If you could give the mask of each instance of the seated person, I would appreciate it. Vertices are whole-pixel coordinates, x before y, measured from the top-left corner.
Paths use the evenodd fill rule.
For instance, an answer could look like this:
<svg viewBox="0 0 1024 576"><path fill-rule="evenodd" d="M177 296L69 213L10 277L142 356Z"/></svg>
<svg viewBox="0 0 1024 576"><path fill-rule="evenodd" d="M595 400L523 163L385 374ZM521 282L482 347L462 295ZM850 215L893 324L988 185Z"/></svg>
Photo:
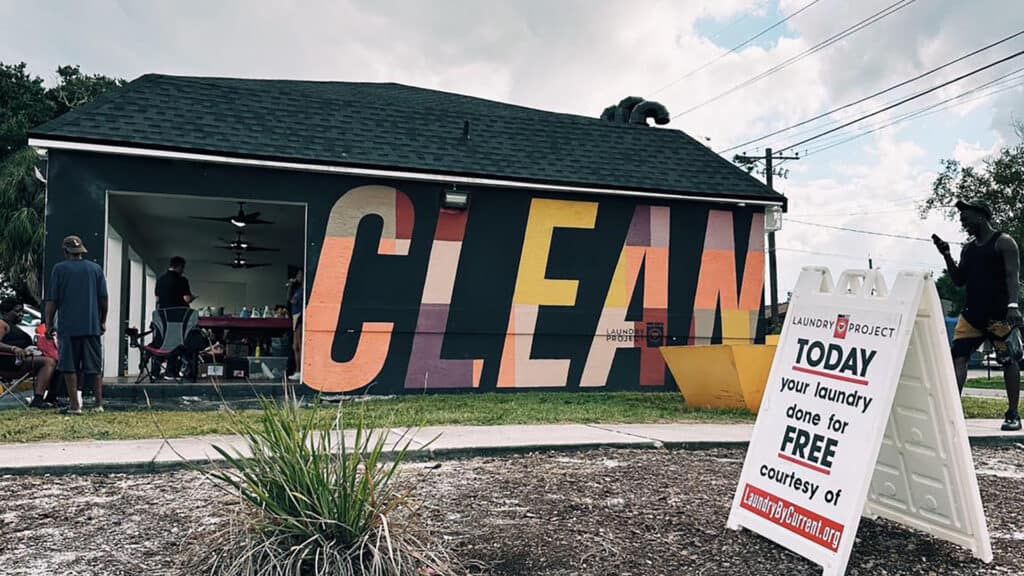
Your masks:
<svg viewBox="0 0 1024 576"><path fill-rule="evenodd" d="M34 347L32 338L18 327L24 315L23 304L13 299L5 299L0 302L0 372L11 374L33 374L35 378L34 395L30 407L43 409L54 408L53 404L44 401L44 395L48 390L56 369L56 361L52 358L40 355L33 355L28 349Z"/></svg>

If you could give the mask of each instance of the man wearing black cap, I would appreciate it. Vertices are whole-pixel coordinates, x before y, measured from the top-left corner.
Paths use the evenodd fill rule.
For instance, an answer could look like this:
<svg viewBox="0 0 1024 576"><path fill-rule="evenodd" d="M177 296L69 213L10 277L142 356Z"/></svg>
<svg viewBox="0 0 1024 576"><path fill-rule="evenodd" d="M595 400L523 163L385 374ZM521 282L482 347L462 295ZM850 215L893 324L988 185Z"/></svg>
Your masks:
<svg viewBox="0 0 1024 576"><path fill-rule="evenodd" d="M77 374L82 373L87 377L95 378L96 411L103 411L102 386L102 357L101 336L105 331L108 302L107 284L101 268L95 263L83 258L87 251L79 236L68 236L62 241L66 259L54 266L51 275L45 311L48 337L52 339L55 333L59 336L59 358L57 369L64 374L69 396L69 406L65 413L75 415L83 413L77 393Z"/></svg>
<svg viewBox="0 0 1024 576"><path fill-rule="evenodd" d="M956 286L966 286L966 302L955 329L952 352L958 385L962 393L967 376L969 358L985 340L991 341L1004 368L1004 379L1009 405L1001 430L1011 431L1022 430L1018 408L1020 392L1019 343L1008 342L1013 328L1021 326L1021 313L1018 306L1019 282L1019 252L1015 241L1008 235L995 230L991 225L992 211L984 202L968 202L960 200L956 203L962 226L972 238L963 245L959 265L953 260L948 243L933 235L936 246L944 258L950 278ZM1020 338L1014 331L1012 337Z"/></svg>

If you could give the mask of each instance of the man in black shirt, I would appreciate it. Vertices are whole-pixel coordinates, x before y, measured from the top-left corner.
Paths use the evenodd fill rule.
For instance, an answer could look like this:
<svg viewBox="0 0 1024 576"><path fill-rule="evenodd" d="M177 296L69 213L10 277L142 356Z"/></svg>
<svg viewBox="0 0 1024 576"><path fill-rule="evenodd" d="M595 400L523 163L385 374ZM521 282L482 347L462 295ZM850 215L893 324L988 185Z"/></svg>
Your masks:
<svg viewBox="0 0 1024 576"><path fill-rule="evenodd" d="M188 307L195 298L191 291L188 279L183 276L185 265L185 259L179 256L171 257L169 269L156 280L155 293L157 300L157 309L179 307Z"/></svg>
<svg viewBox="0 0 1024 576"><path fill-rule="evenodd" d="M958 385L962 393L967 376L969 358L986 339L992 343L1004 368L1004 378L1009 404L1001 430L1022 430L1018 408L1020 392L1020 358L1014 358L1007 340L1014 328L1020 328L1022 319L1018 304L1019 284L1019 250L1013 238L994 229L991 224L992 210L982 202L957 201L962 227L973 238L963 246L959 265L952 259L948 243L933 235L933 240L945 260L950 278L956 286L966 286L966 302L955 329L952 353Z"/></svg>

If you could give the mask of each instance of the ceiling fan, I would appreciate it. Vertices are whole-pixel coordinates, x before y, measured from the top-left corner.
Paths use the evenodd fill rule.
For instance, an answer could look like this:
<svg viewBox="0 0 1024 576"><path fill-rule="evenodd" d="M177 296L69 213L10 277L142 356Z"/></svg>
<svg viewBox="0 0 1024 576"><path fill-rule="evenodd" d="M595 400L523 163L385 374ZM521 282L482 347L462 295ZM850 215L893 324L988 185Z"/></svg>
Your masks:
<svg viewBox="0 0 1024 576"><path fill-rule="evenodd" d="M249 225L260 224L273 224L273 222L260 219L260 212L253 212L247 214L244 210L244 202L238 202L239 209L236 215L221 217L197 216L190 216L194 219L228 222L238 228L244 228Z"/></svg>
<svg viewBox="0 0 1024 576"><path fill-rule="evenodd" d="M243 232L239 230L236 234L236 239L231 241L220 238L220 240L225 243L217 247L224 249L233 251L237 253L246 252L277 252L281 250L277 248L272 248L255 246L243 238Z"/></svg>
<svg viewBox="0 0 1024 576"><path fill-rule="evenodd" d="M236 253L234 260L230 263L221 262L216 263L222 266L226 266L235 269L246 269L270 266L270 263L253 263L248 261L242 253Z"/></svg>

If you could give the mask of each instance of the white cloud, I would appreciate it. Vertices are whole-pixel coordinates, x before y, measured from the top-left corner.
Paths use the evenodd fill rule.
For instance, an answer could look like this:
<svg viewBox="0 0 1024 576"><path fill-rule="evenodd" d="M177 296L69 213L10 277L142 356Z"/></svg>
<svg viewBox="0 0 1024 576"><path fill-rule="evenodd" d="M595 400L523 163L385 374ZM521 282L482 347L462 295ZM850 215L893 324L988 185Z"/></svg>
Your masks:
<svg viewBox="0 0 1024 576"><path fill-rule="evenodd" d="M1003 146L1004 142L1000 139L996 141L993 145L987 148L980 145L981 144L967 142L961 139L957 142L952 154L952 158L964 165L978 165L981 160L998 152L999 148Z"/></svg>
<svg viewBox="0 0 1024 576"><path fill-rule="evenodd" d="M131 78L149 72L226 76L397 82L475 95L545 109L594 116L626 95L652 96L676 114L764 71L889 4L893 0L823 0L789 22L789 32L777 42L749 46L653 96L652 92L722 54L725 43L696 34L701 19L724 26L751 13L763 14L777 3L786 15L805 5L808 0L725 0L626 2L519 0L515 2L362 0L314 1L298 3L186 0L168 3L97 0L90 2L24 2L0 0L0 52L5 62L27 61L32 71L51 79L58 64L80 63L85 71ZM1024 15L1021 0L917 0L900 12L755 84L673 121L671 127L683 129L719 149L787 125L885 87L1016 31ZM962 237L957 225L934 216L922 222L912 210L912 200L927 196L939 157L977 158L993 139L1016 141L1010 125L1011 113L1024 114L1024 89L1019 89L920 121L935 125L991 112L991 126L981 126L970 136L939 129L926 141L914 141L906 127L889 128L843 147L846 160L829 165L817 157L789 165L792 179L776 183L790 198L793 219L804 213L819 223L926 237L934 230L953 239ZM864 261L779 252L783 286L791 285L802 262L824 262L839 268L864 264L869 253L882 265L889 261L941 266L930 244L789 224L779 236L780 247L849 255ZM927 80L947 79L1024 46L1024 37ZM920 100L919 105L937 101L1024 64L1024 58ZM846 111L846 119L879 107L874 100ZM788 133L758 144L779 147L795 141ZM888 96L893 99L913 91L909 89Z"/></svg>
<svg viewBox="0 0 1024 576"><path fill-rule="evenodd" d="M963 240L963 234L958 223L945 220L942 215L934 214L923 220L917 216L916 204L928 194L935 172L915 167L927 153L919 145L896 139L897 134L891 132L884 135L874 144L866 147L866 160L856 164L833 165L833 177L787 182L782 186L793 207L786 219L790 221L777 236L781 291L794 284L802 265L826 265L835 271L851 268L867 268L869 256L876 267L885 270L891 282L897 270L908 269L939 271L944 264L928 239L933 232L950 241ZM819 225L854 229L921 239L917 240L834 230ZM793 221L809 222L820 226L798 224Z"/></svg>

